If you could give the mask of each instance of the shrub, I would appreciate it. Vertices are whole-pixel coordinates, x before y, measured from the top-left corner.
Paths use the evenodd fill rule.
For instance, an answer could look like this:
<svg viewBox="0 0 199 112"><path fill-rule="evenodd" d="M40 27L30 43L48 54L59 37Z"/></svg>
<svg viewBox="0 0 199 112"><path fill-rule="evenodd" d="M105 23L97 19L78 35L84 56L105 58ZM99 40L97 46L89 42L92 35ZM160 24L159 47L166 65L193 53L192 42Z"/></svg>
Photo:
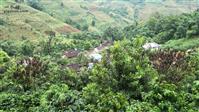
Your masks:
<svg viewBox="0 0 199 112"><path fill-rule="evenodd" d="M0 74L4 73L8 67L7 66L7 62L9 62L10 58L7 54L7 53L3 51L0 49Z"/></svg>
<svg viewBox="0 0 199 112"><path fill-rule="evenodd" d="M39 1L38 0L28 0L29 7L30 5L31 7L41 11L45 8L39 3Z"/></svg>
<svg viewBox="0 0 199 112"><path fill-rule="evenodd" d="M0 19L0 25L5 25L6 22L1 18Z"/></svg>
<svg viewBox="0 0 199 112"><path fill-rule="evenodd" d="M60 110L64 111L71 110L69 111L75 110L73 111L81 110L78 107L78 103L76 107L75 103L77 99L78 101L78 91L76 91L70 90L68 86L64 84L59 84L61 85L51 85L49 89L41 95L40 102L42 107L47 109L48 111L52 110L57 111L57 110L62 111Z"/></svg>
<svg viewBox="0 0 199 112"><path fill-rule="evenodd" d="M21 46L21 54L25 55L26 56L33 56L33 54L35 46L33 45L34 44L29 41L24 41Z"/></svg>
<svg viewBox="0 0 199 112"><path fill-rule="evenodd" d="M5 52L0 49L0 65L8 61L9 59L9 57L6 52Z"/></svg>
<svg viewBox="0 0 199 112"><path fill-rule="evenodd" d="M0 48L4 51L10 56L13 56L19 54L21 49L20 46L20 44L19 44L13 40L9 40L5 41L0 41Z"/></svg>
<svg viewBox="0 0 199 112"><path fill-rule="evenodd" d="M38 57L29 57L27 58L23 58L17 62L17 64L15 70L13 74L12 79L22 86L25 89L23 90L28 90L34 88L36 88L38 84L39 85L43 83L43 82L48 80L50 76L50 74L48 72L48 62L44 62L43 60Z"/></svg>

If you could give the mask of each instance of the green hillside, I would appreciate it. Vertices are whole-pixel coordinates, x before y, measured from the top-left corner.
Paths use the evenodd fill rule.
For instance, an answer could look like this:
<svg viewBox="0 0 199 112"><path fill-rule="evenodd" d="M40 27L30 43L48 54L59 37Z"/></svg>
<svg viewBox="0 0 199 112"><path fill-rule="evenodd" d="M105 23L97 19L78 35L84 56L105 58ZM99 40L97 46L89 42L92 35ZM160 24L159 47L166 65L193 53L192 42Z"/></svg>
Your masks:
<svg viewBox="0 0 199 112"><path fill-rule="evenodd" d="M115 0L110 1L108 0L99 0L95 1L89 0L54 0L52 1L42 0L39 2L43 5L45 13L48 13L54 17L59 19L64 22L66 22L70 24L79 29L85 30L94 31L100 31L105 29L109 26L114 26L123 27L133 23L136 21L140 21L147 20L150 16L156 14L154 13L158 12L165 15L175 14L173 15L190 12L196 9L196 4L192 3L188 4L179 3L171 0L162 1L160 0L153 0L155 1L147 0L143 2L143 3L138 0L136 3L136 1L128 0L121 1Z"/></svg>
<svg viewBox="0 0 199 112"><path fill-rule="evenodd" d="M147 1L140 2L140 0L136 1L127 0L121 1L114 0L112 1L103 0L105 1L97 0L99 1L79 0L55 0L51 1L47 0L33 0L34 2L30 2L31 0L24 0L24 2L18 2L17 4L12 0L6 1L8 0L2 0L1 4L2 4L0 9L1 15L1 21L5 24L0 26L1 28L1 38L10 38L8 37L15 38L28 37L28 38L45 36L43 31L52 30L60 33L77 32L76 28L83 31L87 31L101 32L110 27L124 27L134 23L149 20L150 16L154 15L158 12L164 15L168 15L173 14L173 15L190 12L196 9L196 4L191 3L189 4L183 4L183 2L175 2L171 0L162 1L160 0L151 1ZM12 6L19 5L21 9L15 9L8 6ZM32 5L39 6L42 10L29 7ZM15 11L10 13L2 13L5 11L10 11L8 10ZM19 10L26 10L29 12L19 12ZM22 33L14 33L14 31ZM11 31L13 33L7 34Z"/></svg>
<svg viewBox="0 0 199 112"><path fill-rule="evenodd" d="M0 38L3 39L11 38L14 39L23 39L21 38L34 39L32 40L39 38L46 37L45 31L52 31L57 32L57 36L58 35L62 33L78 32L80 30L78 30L63 22L57 19L56 19L45 13L35 9L25 4L18 4L14 2L10 1L4 1L2 7L0 7L0 22L1 20L0 29Z"/></svg>
<svg viewBox="0 0 199 112"><path fill-rule="evenodd" d="M169 49L167 48L177 50L182 50L183 51L184 50L185 51L189 49L199 48L199 38L197 37L193 38L188 38L175 40L171 40L167 42L162 46L164 49Z"/></svg>
<svg viewBox="0 0 199 112"><path fill-rule="evenodd" d="M199 112L199 10L199 0L96 0L0 0L0 112Z"/></svg>

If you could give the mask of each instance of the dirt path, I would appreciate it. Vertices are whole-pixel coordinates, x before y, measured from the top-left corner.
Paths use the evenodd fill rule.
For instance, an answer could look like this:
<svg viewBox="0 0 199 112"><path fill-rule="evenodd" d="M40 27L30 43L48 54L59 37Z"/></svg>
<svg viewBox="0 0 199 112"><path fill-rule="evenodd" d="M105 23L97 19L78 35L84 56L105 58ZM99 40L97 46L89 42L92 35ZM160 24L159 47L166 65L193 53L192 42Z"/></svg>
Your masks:
<svg viewBox="0 0 199 112"><path fill-rule="evenodd" d="M87 51L86 56L91 56L93 54L98 54L102 52L104 50L110 47L113 43L112 41L105 41L104 43L100 44L101 45L93 49Z"/></svg>
<svg viewBox="0 0 199 112"><path fill-rule="evenodd" d="M96 55L96 54L100 55L101 52L110 47L113 43L112 41L105 41L104 43L100 44L101 45L93 49L86 51L84 55L89 58L93 57L92 56L92 55ZM91 62L89 63L92 64L92 66L90 65L90 67L89 65L75 64L70 64L66 66L69 67L69 68L74 70L78 72L80 71L80 70L83 66L87 66L88 67L89 66L89 68L92 68L93 65L93 63Z"/></svg>

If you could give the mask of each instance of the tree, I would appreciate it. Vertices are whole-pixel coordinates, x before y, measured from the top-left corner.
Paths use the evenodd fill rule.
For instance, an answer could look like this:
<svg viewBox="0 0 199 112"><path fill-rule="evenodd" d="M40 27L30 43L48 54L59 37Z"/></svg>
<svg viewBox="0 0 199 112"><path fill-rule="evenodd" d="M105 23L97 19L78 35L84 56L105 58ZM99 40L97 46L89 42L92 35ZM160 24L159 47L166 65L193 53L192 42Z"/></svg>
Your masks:
<svg viewBox="0 0 199 112"><path fill-rule="evenodd" d="M21 54L28 56L33 56L34 49L35 47L33 43L27 40L23 42L21 46Z"/></svg>
<svg viewBox="0 0 199 112"><path fill-rule="evenodd" d="M88 31L89 25L88 24L84 24L81 29L84 31Z"/></svg>
<svg viewBox="0 0 199 112"><path fill-rule="evenodd" d="M68 86L64 84L60 84L58 85L51 85L49 89L42 94L41 97L40 101L41 105L43 108L48 110L48 111L52 110L56 111L60 110L58 111L64 111L68 110L73 111L71 110L75 111L80 110L80 109L77 103L76 102L78 99L78 91L76 91L70 90Z"/></svg>
<svg viewBox="0 0 199 112"><path fill-rule="evenodd" d="M46 47L48 51L48 55L49 54L51 53L52 41L53 39L56 35L57 34L53 31L45 31L45 32L48 36L48 41Z"/></svg>
<svg viewBox="0 0 199 112"><path fill-rule="evenodd" d="M19 3L23 3L25 1L23 0L15 0L15 2Z"/></svg>
<svg viewBox="0 0 199 112"><path fill-rule="evenodd" d="M0 48L4 51L10 56L15 56L13 55L17 56L15 55L20 54L21 48L20 49L20 44L19 44L16 42L12 40L8 40L6 41L1 41L0 44L1 42L0 47Z"/></svg>
<svg viewBox="0 0 199 112"><path fill-rule="evenodd" d="M177 30L174 36L175 36L176 39L181 38L185 38L186 36L186 34L187 30L185 26L179 26L178 25Z"/></svg>
<svg viewBox="0 0 199 112"><path fill-rule="evenodd" d="M92 24L92 26L95 26L95 21L93 19Z"/></svg>
<svg viewBox="0 0 199 112"><path fill-rule="evenodd" d="M111 88L116 91L124 91L129 93L131 97L133 97L136 99L141 99L141 95L143 91L144 92L149 91L155 82L157 78L157 73L152 67L146 55L143 55L143 50L141 46L142 46L143 42L143 38L139 38L137 39L136 39L132 42L126 40L126 41L119 42L115 43L111 50L110 51L110 57L112 57L110 60L111 63L107 65L106 60L103 60L103 64L101 65L96 66L92 72L90 78L91 81L96 83L100 85L101 87L106 88ZM130 91L133 90L135 91Z"/></svg>
<svg viewBox="0 0 199 112"><path fill-rule="evenodd" d="M39 3L39 1L38 0L28 0L29 7L30 5L31 7L41 11L45 8Z"/></svg>
<svg viewBox="0 0 199 112"><path fill-rule="evenodd" d="M5 52L1 50L0 51L0 65L2 65L9 60L9 57L6 52Z"/></svg>
<svg viewBox="0 0 199 112"><path fill-rule="evenodd" d="M103 35L105 35L103 36L114 41L115 40L119 40L123 39L123 34L121 30L117 27L110 27L105 30Z"/></svg>
<svg viewBox="0 0 199 112"><path fill-rule="evenodd" d="M64 3L62 1L61 3L61 7L64 7Z"/></svg>
<svg viewBox="0 0 199 112"><path fill-rule="evenodd" d="M10 59L10 58L7 54L7 53L1 50L0 51L0 74L3 74L8 67L7 68L7 63Z"/></svg>
<svg viewBox="0 0 199 112"><path fill-rule="evenodd" d="M0 19L0 25L5 25L6 22L1 18Z"/></svg>

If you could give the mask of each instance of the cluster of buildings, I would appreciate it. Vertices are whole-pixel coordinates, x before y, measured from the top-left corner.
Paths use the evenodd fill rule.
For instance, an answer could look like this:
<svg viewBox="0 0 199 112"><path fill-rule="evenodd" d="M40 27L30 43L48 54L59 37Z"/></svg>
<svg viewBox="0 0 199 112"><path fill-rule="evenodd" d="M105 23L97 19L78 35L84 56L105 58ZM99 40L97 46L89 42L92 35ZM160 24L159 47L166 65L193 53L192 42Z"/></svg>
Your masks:
<svg viewBox="0 0 199 112"><path fill-rule="evenodd" d="M88 69L92 69L95 63L97 63L101 62L102 58L103 58L101 54L100 54L103 50L107 49L111 44L112 46L112 42L108 41L109 42L105 42L99 46L94 49L91 50L86 52L85 54L84 52L84 56L88 58L89 60L89 62L85 64L76 63L74 64L68 64L67 67L76 71L81 71L79 70L83 67L87 67ZM81 52L76 49L74 50L65 51L62 58L69 58L69 59L73 58L78 57ZM154 49L158 49L162 46L154 42L151 43L147 43L143 45L143 48L146 50Z"/></svg>
<svg viewBox="0 0 199 112"><path fill-rule="evenodd" d="M112 45L113 42L109 41L105 41L104 43L100 44L100 46L99 46L84 53L83 53L85 57L87 57L89 60L90 61L86 64L74 63L76 64L68 64L67 67L76 71L80 71L80 68L85 67L89 68L87 69L92 69L95 63L97 63L101 62L102 58L101 52L106 49L111 45ZM63 58L69 58L69 59L73 58L78 57L81 52L76 49L74 50L65 51L62 57Z"/></svg>

